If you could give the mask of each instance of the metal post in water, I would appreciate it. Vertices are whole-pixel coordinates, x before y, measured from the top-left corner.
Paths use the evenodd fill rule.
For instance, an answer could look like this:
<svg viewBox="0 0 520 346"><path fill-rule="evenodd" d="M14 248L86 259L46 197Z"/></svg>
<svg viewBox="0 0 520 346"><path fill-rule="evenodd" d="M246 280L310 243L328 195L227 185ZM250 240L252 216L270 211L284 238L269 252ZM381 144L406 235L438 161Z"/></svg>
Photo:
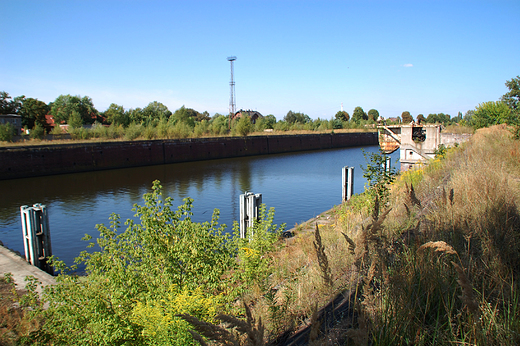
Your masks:
<svg viewBox="0 0 520 346"><path fill-rule="evenodd" d="M342 168L342 202L347 201L352 197L353 193L354 167L353 167L346 166Z"/></svg>
<svg viewBox="0 0 520 346"><path fill-rule="evenodd" d="M240 238L246 238L247 229L252 228L254 224L254 220L258 220L259 216L259 209L262 202L262 194L255 194L247 191L239 196L240 220Z"/></svg>
<svg viewBox="0 0 520 346"><path fill-rule="evenodd" d="M27 261L33 265L36 266L50 274L53 275L53 269L47 262L48 258L52 255L51 241L47 210L45 205L36 203L32 207L24 206L20 206L25 256Z"/></svg>

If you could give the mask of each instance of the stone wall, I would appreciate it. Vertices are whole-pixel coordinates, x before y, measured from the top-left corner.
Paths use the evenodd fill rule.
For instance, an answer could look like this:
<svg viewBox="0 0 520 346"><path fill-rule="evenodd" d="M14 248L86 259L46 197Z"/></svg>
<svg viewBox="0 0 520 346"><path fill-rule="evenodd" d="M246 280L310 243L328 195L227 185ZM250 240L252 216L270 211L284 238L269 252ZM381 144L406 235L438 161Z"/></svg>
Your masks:
<svg viewBox="0 0 520 346"><path fill-rule="evenodd" d="M312 150L374 145L378 145L378 135L374 132L352 133L254 136L244 137L206 138L167 140L133 141L32 146L22 147L0 147L0 179L8 179L99 170L174 163L257 155L262 155Z"/></svg>

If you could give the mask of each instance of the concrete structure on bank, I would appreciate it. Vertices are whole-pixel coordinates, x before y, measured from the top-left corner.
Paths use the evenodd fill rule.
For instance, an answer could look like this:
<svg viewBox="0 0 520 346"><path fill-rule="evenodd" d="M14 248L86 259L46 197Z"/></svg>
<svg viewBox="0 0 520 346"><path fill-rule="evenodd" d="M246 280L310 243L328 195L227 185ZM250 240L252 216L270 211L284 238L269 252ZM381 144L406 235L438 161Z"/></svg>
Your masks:
<svg viewBox="0 0 520 346"><path fill-rule="evenodd" d="M42 286L54 285L56 282L55 278L51 275L42 270L37 267L30 264L26 260L7 248L0 246L0 275L3 275L7 273L11 273L17 289L23 289L27 283L25 280L26 277L31 276L35 277L41 284L37 289L38 293L42 294Z"/></svg>
<svg viewBox="0 0 520 346"><path fill-rule="evenodd" d="M248 156L284 153L301 151L378 145L377 132L358 132L356 133L328 133L297 135L276 135L237 137L203 138L168 140L133 141L68 144L16 147L0 147L0 179L9 179L58 174L143 166Z"/></svg>
<svg viewBox="0 0 520 346"><path fill-rule="evenodd" d="M441 144L449 146L464 142L470 138L472 134L464 134L442 133L442 125L418 125L413 122L406 125L388 125L378 126L379 136L379 143L382 149L387 153L391 153L400 148L400 154L401 170L407 170L417 163L425 161L435 157L435 153Z"/></svg>

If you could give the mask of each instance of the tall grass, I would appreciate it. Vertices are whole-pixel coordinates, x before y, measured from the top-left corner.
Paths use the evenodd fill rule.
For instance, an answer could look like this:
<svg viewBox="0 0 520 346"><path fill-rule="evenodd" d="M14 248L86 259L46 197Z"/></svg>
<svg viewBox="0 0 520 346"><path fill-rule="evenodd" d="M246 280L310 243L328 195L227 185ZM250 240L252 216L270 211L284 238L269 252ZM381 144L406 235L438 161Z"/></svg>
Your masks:
<svg viewBox="0 0 520 346"><path fill-rule="evenodd" d="M333 209L332 222L319 228L318 232L301 230L294 239L286 240L283 248L272 255L275 269L269 284L279 295L277 300L270 299L263 291L249 297L254 302L253 311L265 321L267 334L309 323L316 304L323 306L340 293L350 292L352 314L350 327L342 330L341 341L346 343L388 345L403 344L426 345L439 344L520 345L520 288L518 279L520 271L520 142L513 140L509 131L502 126L480 130L463 146L449 150L445 158L439 159L400 175L392 185L388 204L381 207L381 215L374 213L370 194L364 193ZM273 304L284 309L283 319L269 313Z"/></svg>

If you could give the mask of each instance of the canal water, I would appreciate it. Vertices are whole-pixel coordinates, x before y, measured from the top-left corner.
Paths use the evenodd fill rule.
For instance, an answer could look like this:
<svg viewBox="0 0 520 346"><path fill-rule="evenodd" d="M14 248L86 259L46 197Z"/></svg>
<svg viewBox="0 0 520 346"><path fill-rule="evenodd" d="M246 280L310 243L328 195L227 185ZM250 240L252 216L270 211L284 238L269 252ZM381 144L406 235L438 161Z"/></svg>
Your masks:
<svg viewBox="0 0 520 346"><path fill-rule="evenodd" d="M192 220L198 222L209 221L215 208L220 209L220 223L227 224L227 230L231 231L233 220L239 220L239 195L246 191L262 194L263 203L275 209L275 224L286 223L288 228L305 221L341 203L341 167L346 166L355 166L354 193L361 193L364 189L365 181L360 165L366 164L360 147L216 160L122 169L0 181L0 239L6 247L24 254L20 216L20 205L46 204L48 211L53 254L71 265L74 259L88 244L80 239L87 233L97 238L96 224L103 223L108 226L110 213L121 214L121 222L133 217L132 207L135 203L144 204L142 195L150 191L153 180L161 180L164 195L174 198L174 205L181 205L186 197L194 198ZM370 152L378 151L377 145L364 148ZM398 157L392 157L393 165Z"/></svg>

